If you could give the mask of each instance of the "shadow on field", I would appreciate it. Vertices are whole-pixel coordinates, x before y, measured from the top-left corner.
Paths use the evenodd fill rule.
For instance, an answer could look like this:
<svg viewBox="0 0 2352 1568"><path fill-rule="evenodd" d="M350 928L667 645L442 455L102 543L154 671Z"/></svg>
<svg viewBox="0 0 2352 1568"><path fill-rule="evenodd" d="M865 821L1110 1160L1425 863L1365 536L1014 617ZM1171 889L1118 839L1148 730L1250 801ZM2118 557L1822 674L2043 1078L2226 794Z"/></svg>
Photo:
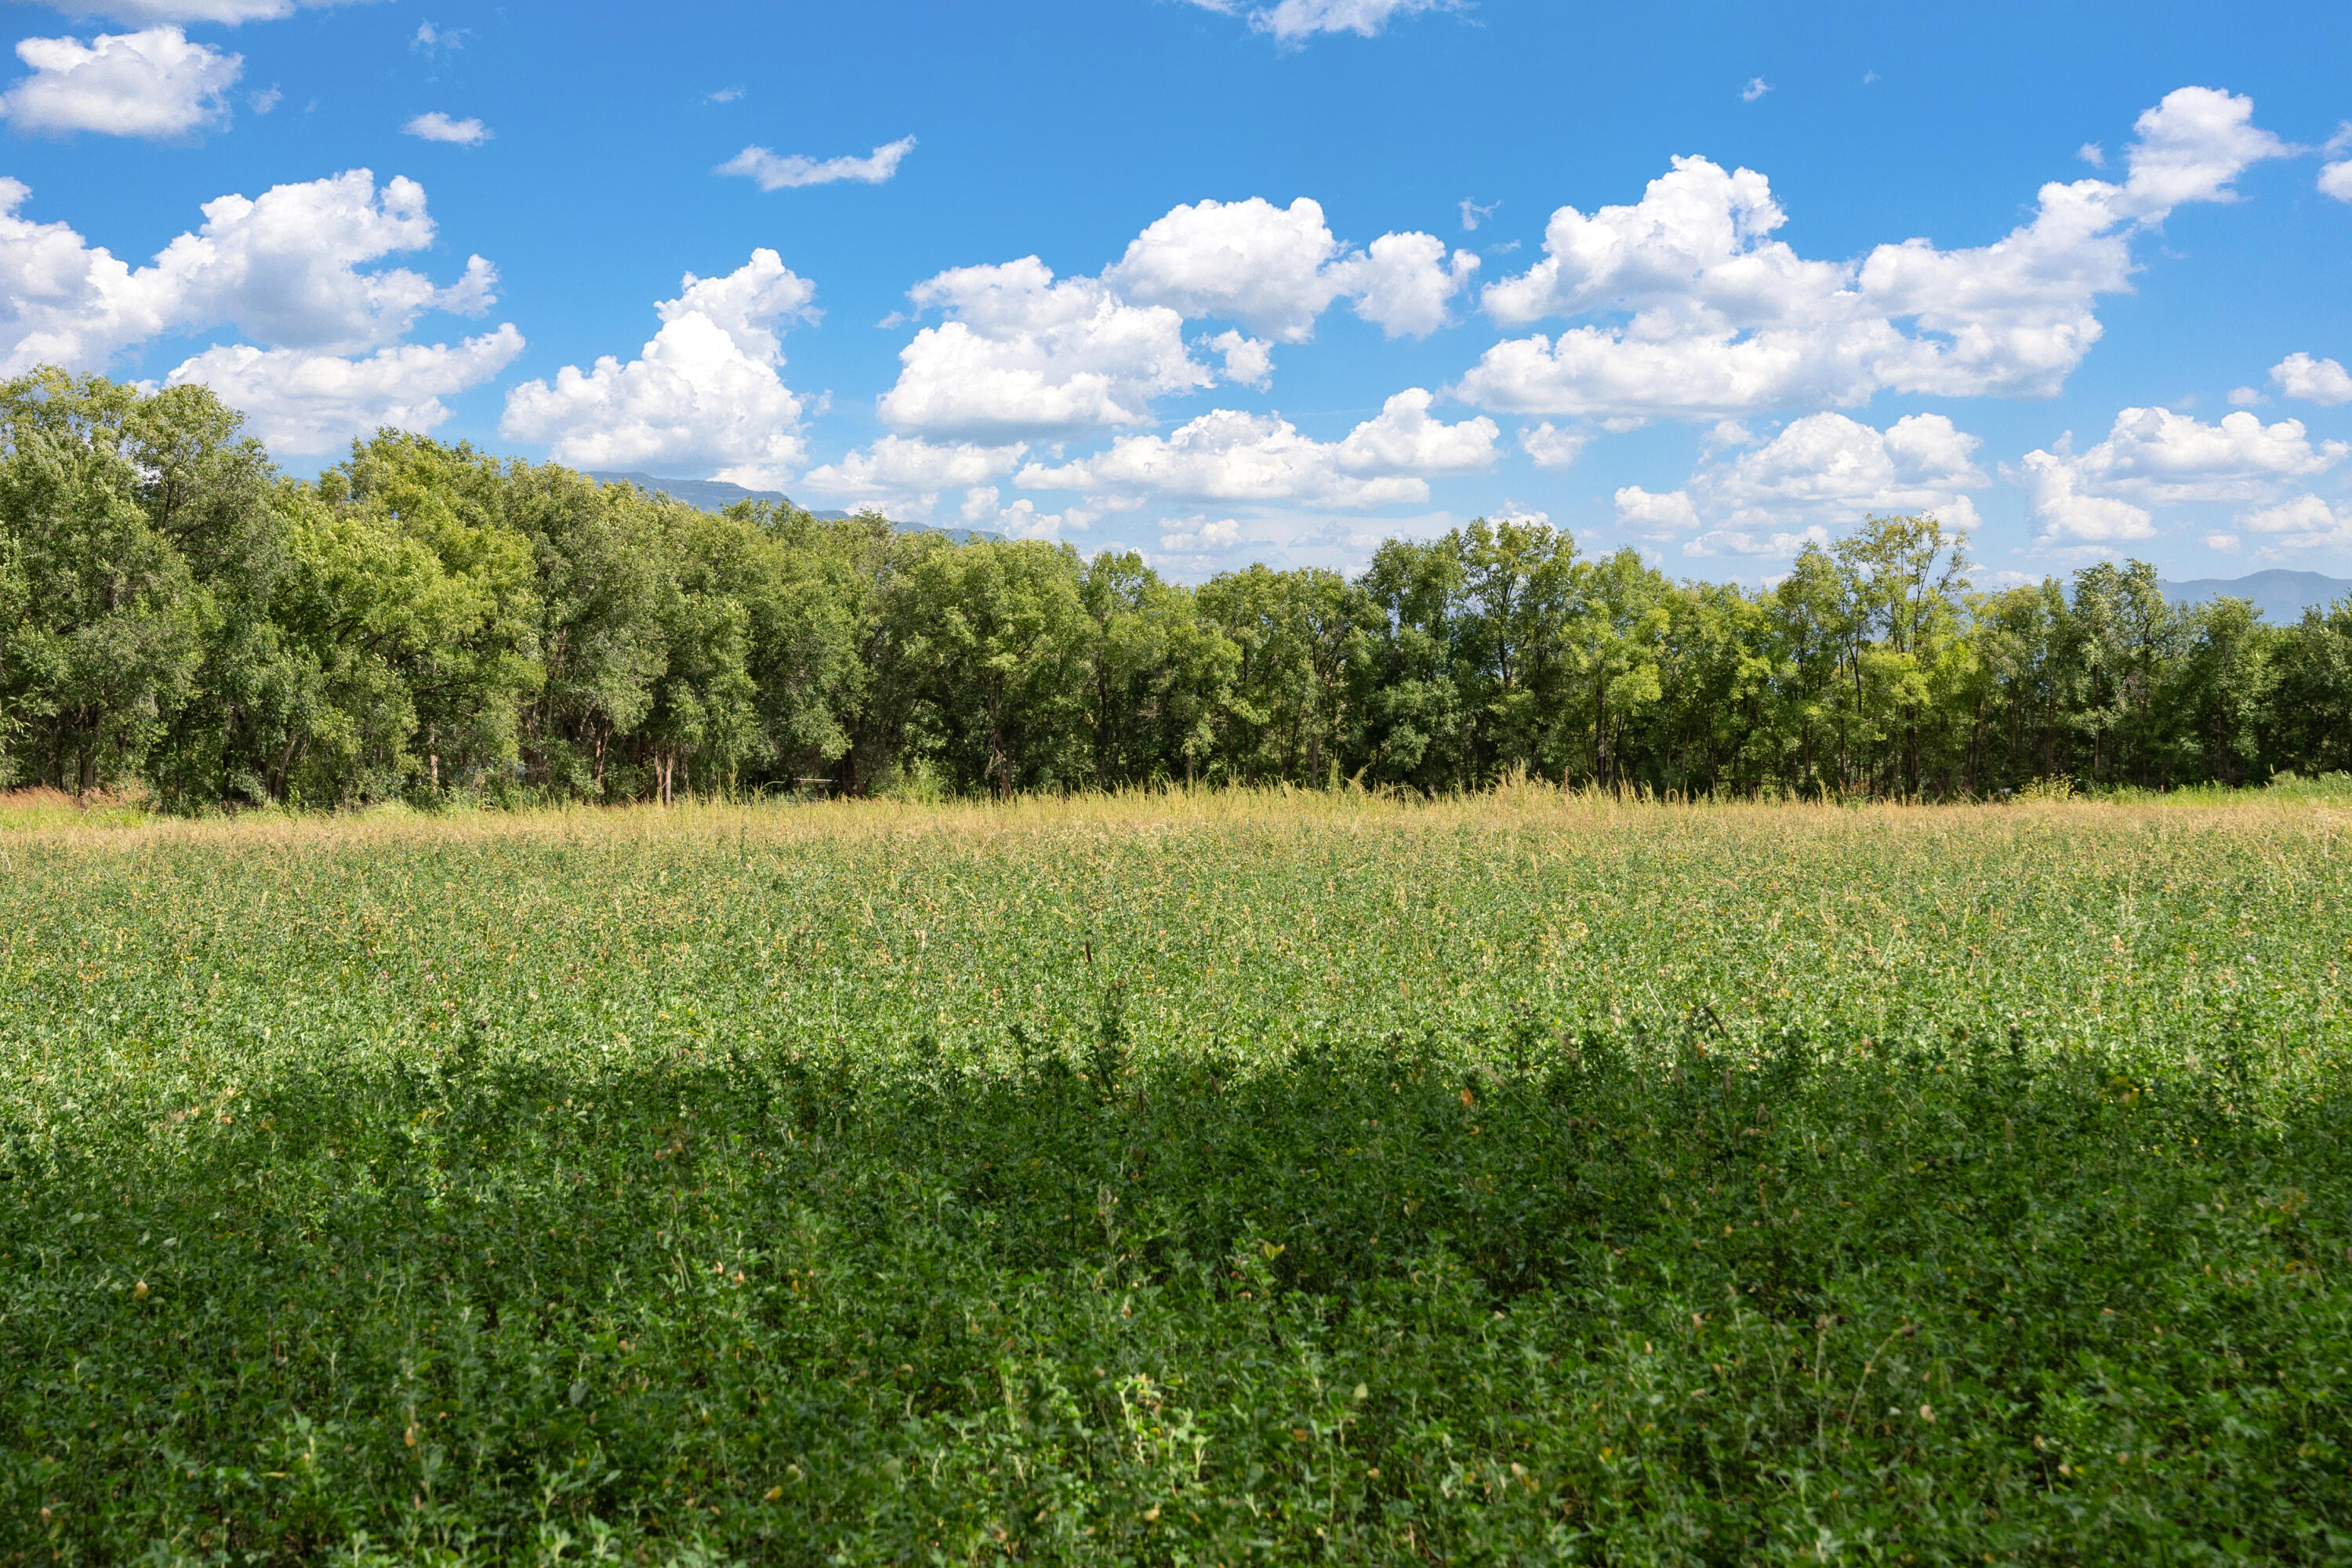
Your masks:
<svg viewBox="0 0 2352 1568"><path fill-rule="evenodd" d="M1547 1036L1472 1057L1429 1040L1332 1050L1273 1068L1140 1058L1109 1015L1085 1048L991 1078L924 1056L884 1070L776 1049L607 1077L477 1046L432 1072L297 1075L98 1150L7 1131L0 1363L11 1368L0 1559L219 1556L527 1559L610 1552L764 1558L1234 1561L1246 1552L1359 1561L1574 1554L1615 1561L1819 1561L1829 1539L1882 1552L2108 1561L2212 1553L2288 1561L2352 1549L2346 1122L2312 1066L2240 1052L2139 1080L2009 1037L1821 1044L1790 1034L1734 1052L1719 1037Z"/></svg>

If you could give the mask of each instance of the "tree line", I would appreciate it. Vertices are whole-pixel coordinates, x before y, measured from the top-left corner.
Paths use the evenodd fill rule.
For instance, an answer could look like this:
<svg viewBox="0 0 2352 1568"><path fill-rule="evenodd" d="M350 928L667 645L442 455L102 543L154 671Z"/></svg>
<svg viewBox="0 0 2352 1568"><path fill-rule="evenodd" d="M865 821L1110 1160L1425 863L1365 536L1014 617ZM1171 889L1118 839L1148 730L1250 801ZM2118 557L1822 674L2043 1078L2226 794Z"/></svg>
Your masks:
<svg viewBox="0 0 2352 1568"><path fill-rule="evenodd" d="M1870 518L1767 591L1669 579L1629 550L1587 558L1569 534L1535 522L1478 521L1433 541L1390 540L1360 574L1249 566L1192 587L1162 580L1137 553L1033 541L970 541L753 502L714 514L569 471L384 430L311 482L286 477L205 388L139 388L47 369L0 385L0 781L88 791L139 783L172 809L444 799L622 801L774 789L973 795L1184 783L1472 789L1510 775L1661 792L1950 797L1990 795L2062 775L2089 785L2238 784L2352 766L2352 600L2280 627L2242 601L2168 605L2148 565L2098 563L2061 580L1985 594L1969 587L1963 540L1927 517Z"/></svg>

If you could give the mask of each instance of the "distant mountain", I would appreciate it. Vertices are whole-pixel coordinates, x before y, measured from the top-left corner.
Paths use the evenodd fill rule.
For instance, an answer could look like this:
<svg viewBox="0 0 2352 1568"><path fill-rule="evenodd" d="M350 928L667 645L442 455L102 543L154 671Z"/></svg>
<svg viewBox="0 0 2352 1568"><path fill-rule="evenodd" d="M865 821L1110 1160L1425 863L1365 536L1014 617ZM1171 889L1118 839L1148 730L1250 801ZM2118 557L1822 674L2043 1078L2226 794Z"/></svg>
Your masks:
<svg viewBox="0 0 2352 1568"><path fill-rule="evenodd" d="M585 476L603 483L628 482L651 494L666 494L675 500L713 513L740 501L756 500L791 506L791 499L781 491L751 489L726 480L659 478L641 472L587 471ZM839 511L815 512L820 518L841 519L850 514Z"/></svg>
<svg viewBox="0 0 2352 1568"><path fill-rule="evenodd" d="M586 471L586 477L603 483L627 482L650 494L663 494L680 503L714 513L742 500L764 501L782 506L794 506L790 498L781 491L751 489L729 481L660 478L639 472ZM981 540L1002 541L1002 534L963 528L939 529L929 524L892 521L893 529L909 532L943 532L957 544ZM810 514L821 520L840 521L852 515L838 510L813 510Z"/></svg>
<svg viewBox="0 0 2352 1568"><path fill-rule="evenodd" d="M2312 573L2273 569L2230 580L2207 579L2158 583L2168 603L2196 605L2225 596L2250 600L2273 625L2291 625L2299 622L2305 608L2326 609L2352 594L2352 582Z"/></svg>

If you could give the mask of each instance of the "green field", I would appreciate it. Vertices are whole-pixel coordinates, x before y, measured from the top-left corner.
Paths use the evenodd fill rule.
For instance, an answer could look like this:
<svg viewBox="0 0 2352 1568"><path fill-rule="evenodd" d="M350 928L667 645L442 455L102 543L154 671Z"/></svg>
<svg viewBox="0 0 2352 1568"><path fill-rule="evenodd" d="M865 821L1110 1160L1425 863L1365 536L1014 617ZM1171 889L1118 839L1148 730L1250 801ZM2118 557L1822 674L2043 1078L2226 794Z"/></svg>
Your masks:
<svg viewBox="0 0 2352 1568"><path fill-rule="evenodd" d="M2344 963L2352 960L2352 815L2315 803L1881 807L1623 805L1528 788L1428 806L1349 795L1180 795L929 809L882 805L30 828L0 842L0 1562L2307 1563L2352 1555L2352 1190Z"/></svg>

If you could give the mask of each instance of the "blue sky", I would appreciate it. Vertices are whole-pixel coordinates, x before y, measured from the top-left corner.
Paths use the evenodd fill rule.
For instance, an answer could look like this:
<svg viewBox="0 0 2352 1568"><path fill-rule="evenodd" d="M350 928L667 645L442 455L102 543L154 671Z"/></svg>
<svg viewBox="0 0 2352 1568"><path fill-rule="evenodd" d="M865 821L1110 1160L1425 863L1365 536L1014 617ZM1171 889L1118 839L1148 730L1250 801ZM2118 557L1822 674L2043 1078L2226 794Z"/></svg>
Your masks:
<svg viewBox="0 0 2352 1568"><path fill-rule="evenodd" d="M1544 516L1592 552L1633 544L1676 575L1762 582L1871 510L1929 511L1969 530L1987 584L2132 555L2181 578L2286 565L2352 574L2352 13L2340 6L1882 6L1286 0L641 6L280 0L16 0L0 222L0 360L215 384L293 470L310 472L380 423L590 468L733 479L804 501L1144 552L1188 579L1249 560L1356 567L1383 536L1430 533L1477 514Z"/></svg>

